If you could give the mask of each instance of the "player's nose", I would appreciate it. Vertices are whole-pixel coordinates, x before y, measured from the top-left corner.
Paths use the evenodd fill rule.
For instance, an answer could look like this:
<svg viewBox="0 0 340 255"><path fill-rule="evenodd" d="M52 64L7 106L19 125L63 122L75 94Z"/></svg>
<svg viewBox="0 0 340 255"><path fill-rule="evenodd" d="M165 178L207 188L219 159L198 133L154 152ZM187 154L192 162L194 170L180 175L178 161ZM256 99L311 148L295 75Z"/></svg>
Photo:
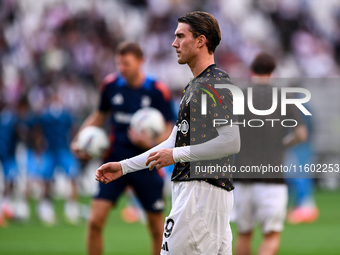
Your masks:
<svg viewBox="0 0 340 255"><path fill-rule="evenodd" d="M179 47L179 44L177 38L173 41L172 46L172 47L177 48Z"/></svg>

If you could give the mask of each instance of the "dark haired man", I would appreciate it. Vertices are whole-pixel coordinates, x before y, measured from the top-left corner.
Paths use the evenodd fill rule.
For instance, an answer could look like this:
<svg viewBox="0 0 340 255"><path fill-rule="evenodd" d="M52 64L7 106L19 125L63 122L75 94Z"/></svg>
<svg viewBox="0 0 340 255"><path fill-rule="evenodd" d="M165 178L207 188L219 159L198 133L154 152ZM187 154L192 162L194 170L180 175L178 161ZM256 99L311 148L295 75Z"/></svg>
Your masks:
<svg viewBox="0 0 340 255"><path fill-rule="evenodd" d="M158 143L164 141L169 135L171 131L173 116L171 108L171 95L169 89L162 83L144 74L142 70L143 57L143 53L138 44L129 42L126 42L119 45L117 51L117 58L119 74L110 74L104 80L101 90L101 96L99 108L86 119L80 130L90 125L101 126L105 123L106 117L110 115L110 138L111 144L109 156L104 159L105 162L116 161L137 155L152 147L153 142ZM143 207L147 213L147 217L152 239L152 254L159 254L162 240L163 219L162 212L164 205L162 197L163 184L163 180L157 171L150 172L148 169L125 176L107 185L100 183L98 192L92 201L87 240L88 254L93 255L102 254L102 233L105 221L111 208L115 205L118 198L128 185L132 186ZM159 110L163 115L166 121L166 130L154 141L150 140L146 134L140 134L132 129L128 129L132 115L138 110L144 107L153 107ZM73 151L81 158L85 157L80 150L79 152L76 140L76 136L72 145Z"/></svg>
<svg viewBox="0 0 340 255"><path fill-rule="evenodd" d="M260 223L261 228L264 238L262 243L257 253L261 255L267 254L270 255L274 254L278 251L280 240L280 233L283 229L284 222L286 214L286 209L288 196L287 186L285 185L282 173L278 173L271 176L261 175L261 178L248 178L255 177L244 174L243 178L235 179L235 203L234 212L238 233L236 248L236 255L247 255L251 254L251 242L252 232L256 223ZM272 114L264 116L253 115L247 107L240 123L252 119L260 119L264 121L267 119L277 120L275 126L265 125L261 127L240 126L241 140L242 151L236 156L235 164L238 169L245 166L254 167L266 166L270 165L274 167L282 165L283 156L285 148L302 141L306 139L307 135L306 127L302 123L299 113L294 105L288 105L286 119L295 119L299 123L289 135L287 128L277 124L282 118L280 107ZM272 96L271 75L274 70L276 65L273 57L265 53L259 53L251 65L253 87L252 96L254 108L260 110L266 110L270 108L272 104ZM278 104L280 106L280 100Z"/></svg>
<svg viewBox="0 0 340 255"><path fill-rule="evenodd" d="M240 150L240 143L238 126L212 126L215 115L237 121L233 115L232 96L228 89L216 89L215 84L230 84L229 76L214 63L214 51L221 39L221 35L218 23L214 17L208 13L196 11L186 14L178 19L178 26L175 32L176 38L172 45L176 50L179 64L188 64L195 78L185 87L179 109L177 122L169 138L158 146L138 156L123 161L107 163L97 169L96 178L99 182L107 183L130 172L138 171L148 165L150 170L176 163L172 175L172 209L165 223L161 254L185 255L206 254L232 254L231 242L232 236L229 224L229 217L233 204L233 185L230 178L210 178L198 179L190 169L197 165L224 164L232 164L234 154ZM205 100L210 109L200 115Z"/></svg>

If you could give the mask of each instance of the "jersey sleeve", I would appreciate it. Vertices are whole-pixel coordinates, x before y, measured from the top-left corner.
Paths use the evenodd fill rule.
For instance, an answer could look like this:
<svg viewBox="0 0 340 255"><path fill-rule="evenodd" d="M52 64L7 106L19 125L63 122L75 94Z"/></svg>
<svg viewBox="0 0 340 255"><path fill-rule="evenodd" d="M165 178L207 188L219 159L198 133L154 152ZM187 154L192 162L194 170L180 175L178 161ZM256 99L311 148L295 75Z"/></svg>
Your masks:
<svg viewBox="0 0 340 255"><path fill-rule="evenodd" d="M156 107L162 114L167 122L173 122L174 120L174 114L172 108L172 100L171 93L168 87L163 83L159 81L156 81L155 84L155 88L157 91L158 96L157 97L157 103Z"/></svg>
<svg viewBox="0 0 340 255"><path fill-rule="evenodd" d="M99 103L98 110L102 112L106 112L109 111L110 107L110 99L108 93L108 88L112 82L113 83L114 83L116 79L116 75L112 73L106 76L103 81L100 90L100 101Z"/></svg>
<svg viewBox="0 0 340 255"><path fill-rule="evenodd" d="M305 124L302 115L303 113L298 109L296 105L290 104L288 104L287 107L287 119L293 119L297 121L298 125L301 124Z"/></svg>

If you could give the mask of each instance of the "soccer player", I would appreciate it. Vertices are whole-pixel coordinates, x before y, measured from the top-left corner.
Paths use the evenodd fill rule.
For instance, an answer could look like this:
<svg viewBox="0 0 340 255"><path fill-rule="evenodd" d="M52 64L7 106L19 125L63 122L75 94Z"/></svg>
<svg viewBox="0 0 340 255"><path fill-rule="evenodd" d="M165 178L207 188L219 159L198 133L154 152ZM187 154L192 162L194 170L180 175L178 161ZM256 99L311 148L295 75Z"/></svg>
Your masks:
<svg viewBox="0 0 340 255"><path fill-rule="evenodd" d="M15 151L18 139L17 130L18 118L15 112L10 106L5 103L4 99L0 94L0 163L2 167L4 174L5 189L4 190L3 201L1 201L0 214L0 226L5 224L4 219L7 218L13 218L14 214L13 207L14 183L18 175L18 168L17 163L15 157Z"/></svg>
<svg viewBox="0 0 340 255"><path fill-rule="evenodd" d="M192 171L197 166L202 166L232 164L233 156L240 148L239 131L238 126L222 125L218 127L213 127L214 119L217 117L237 121L233 114L232 95L228 89L215 89L215 84L230 84L229 76L214 63L214 52L221 39L221 34L217 20L210 14L203 12L197 11L186 14L178 19L178 25L175 33L176 37L172 45L176 50L179 64L188 64L195 78L184 89L176 123L169 138L162 143L141 155L118 162L109 162L98 168L96 172L96 179L103 183L108 183L120 177L124 177L147 166L153 171L169 165L175 163L172 175L172 209L165 223L161 254L181 255L188 254L232 254L232 235L229 224L229 218L233 204L233 184L231 179L218 177L199 179ZM208 108L201 115L201 109L205 104L201 101L206 101Z"/></svg>
<svg viewBox="0 0 340 255"><path fill-rule="evenodd" d="M64 210L66 218L71 224L77 224L80 216L79 207L77 201L78 192L77 191L76 178L78 177L80 169L79 163L70 150L70 138L72 134L73 122L72 117L68 111L66 110L55 91L51 90L47 95L47 106L37 120L45 138L47 143L47 149L43 154L43 161L36 167L42 169L40 176L43 180L45 185L45 192L43 200L39 204L38 213L42 221L50 225L55 224L55 215L52 204L50 200L51 186L51 181L53 177L54 171L58 166L60 168L65 172L67 177L71 182L71 192L65 204ZM29 153L29 159L34 166L34 161L39 160ZM38 151L39 135L35 133L37 139L34 146Z"/></svg>
<svg viewBox="0 0 340 255"><path fill-rule="evenodd" d="M87 118L81 128L92 125L97 126L101 126L105 123L106 117L110 117L109 121L111 129L110 133L111 146L109 154L104 160L106 162L123 160L123 159L137 155L152 147L154 142L159 143L163 141L169 136L173 123L173 114L171 108L171 94L166 85L157 80L144 74L142 70L143 58L143 53L138 44L129 42L120 44L117 50L117 62L120 73L108 75L104 80L101 90L101 97L99 108ZM107 185L100 183L98 192L92 201L87 240L88 253L93 255L102 253L102 233L106 218L112 207L114 207L118 198L129 184L133 188L142 205L147 213L147 217L152 239L152 254L159 254L162 240L163 218L162 213L164 205L162 196L163 184L163 179L157 171L149 171L146 166L143 166L144 171L137 172L126 176ZM163 115L166 121L166 127L164 132L157 137L155 141L150 139L143 133L138 133L135 129L129 128L131 117L135 112L144 107L152 107L158 109ZM79 157L83 157L82 152L78 149L75 137L72 147Z"/></svg>
<svg viewBox="0 0 340 255"><path fill-rule="evenodd" d="M313 185L314 187L313 179L310 175L314 173L301 172L303 173L287 173L285 176L289 189L289 199L291 200L289 204L292 207L288 210L287 217L288 222L292 224L307 223L311 223L318 219L319 214L316 203L315 204ZM305 166L313 163L315 155L312 146L312 139L314 127L310 116L301 115L308 130L308 139L304 142L294 146L287 151L285 157L285 164L290 165ZM307 105L305 105L306 109L309 110Z"/></svg>
<svg viewBox="0 0 340 255"><path fill-rule="evenodd" d="M238 236L236 244L236 255L242 255L251 254L251 243L252 233L256 223L260 223L261 228L263 235L263 240L258 250L258 254L276 254L279 248L280 240L280 234L283 229L284 222L286 214L288 195L287 187L284 181L283 175L278 173L276 176L271 175L267 178L244 178L234 179L235 183L235 216L235 221L237 226ZM282 165L283 157L285 148L299 142L304 141L307 137L307 132L306 128L303 124L297 108L293 105L288 105L286 119L295 119L299 123L289 135L287 129L275 121L274 127L267 125L260 127L241 126L240 130L241 136L241 145L242 149L236 157L236 165L239 170L243 166L256 166L265 165L278 166ZM253 88L252 96L253 100L253 105L255 109L264 110L270 109L272 104L272 96L271 75L276 66L274 58L265 53L260 53L255 59L251 65ZM282 120L280 108L279 106L275 112L266 116L253 115L246 107L245 113L243 117L245 121L252 119L271 119ZM278 100L280 106L280 96Z"/></svg>

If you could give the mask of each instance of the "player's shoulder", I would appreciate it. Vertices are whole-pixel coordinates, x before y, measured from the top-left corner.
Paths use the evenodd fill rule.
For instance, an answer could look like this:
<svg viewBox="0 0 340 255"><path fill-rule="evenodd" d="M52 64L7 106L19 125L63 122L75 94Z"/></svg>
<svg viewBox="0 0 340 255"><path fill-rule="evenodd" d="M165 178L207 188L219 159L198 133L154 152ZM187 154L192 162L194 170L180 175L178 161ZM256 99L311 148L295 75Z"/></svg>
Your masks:
<svg viewBox="0 0 340 255"><path fill-rule="evenodd" d="M16 112L13 109L9 108L4 108L0 113L0 120L5 123L12 124L18 121L18 116Z"/></svg>
<svg viewBox="0 0 340 255"><path fill-rule="evenodd" d="M100 90L103 91L107 89L108 88L112 88L116 86L118 81L120 80L120 78L118 74L113 72L105 76L101 83Z"/></svg>
<svg viewBox="0 0 340 255"><path fill-rule="evenodd" d="M205 87L203 86L209 85L215 88L215 84L233 84L229 75L223 70L216 65L215 64L210 66L204 71L204 73L199 76L191 81L195 86L196 87Z"/></svg>
<svg viewBox="0 0 340 255"><path fill-rule="evenodd" d="M171 99L171 92L168 86L162 81L151 76L147 76L146 81L146 83L149 79L150 85L150 89L154 90L156 93L161 95L165 101L170 101Z"/></svg>
<svg viewBox="0 0 340 255"><path fill-rule="evenodd" d="M230 77L227 73L227 72L223 70L219 67L216 65L211 68L211 71L212 75L211 79L214 79L218 81L223 80L223 82L228 82L226 83L232 84L231 78Z"/></svg>

